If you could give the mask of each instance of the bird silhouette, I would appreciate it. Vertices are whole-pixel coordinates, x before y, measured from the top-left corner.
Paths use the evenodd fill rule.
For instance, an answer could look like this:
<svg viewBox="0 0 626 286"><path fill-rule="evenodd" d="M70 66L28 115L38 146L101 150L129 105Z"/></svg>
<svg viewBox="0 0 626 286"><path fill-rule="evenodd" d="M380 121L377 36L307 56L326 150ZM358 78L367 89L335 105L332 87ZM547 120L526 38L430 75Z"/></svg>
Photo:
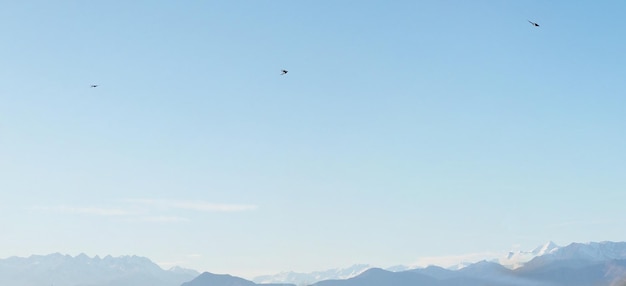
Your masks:
<svg viewBox="0 0 626 286"><path fill-rule="evenodd" d="M288 73L288 71L283 69L282 71L281 69L281 75L284 75Z"/></svg>
<svg viewBox="0 0 626 286"><path fill-rule="evenodd" d="M98 85L97 84L93 84L89 87L94 88L98 87Z"/></svg>
<svg viewBox="0 0 626 286"><path fill-rule="evenodd" d="M535 22L533 22L529 20L528 19L529 24L530 22L532 26L533 25L535 27L539 27L540 25Z"/></svg>

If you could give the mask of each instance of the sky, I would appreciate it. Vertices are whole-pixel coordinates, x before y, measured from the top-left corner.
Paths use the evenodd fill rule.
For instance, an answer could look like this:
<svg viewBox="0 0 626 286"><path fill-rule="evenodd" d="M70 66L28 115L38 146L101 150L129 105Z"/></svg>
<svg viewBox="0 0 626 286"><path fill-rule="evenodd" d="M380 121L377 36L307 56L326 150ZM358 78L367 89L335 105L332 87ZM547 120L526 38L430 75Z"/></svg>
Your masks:
<svg viewBox="0 0 626 286"><path fill-rule="evenodd" d="M289 270L306 272L363 263L382 267L414 263L424 257L445 257L532 248L546 242L624 241L626 187L626 22L624 1L468 1L454 0L238 1L56 1L6 1L0 11L0 185L0 258L37 254L138 255L148 257L165 268L175 265L206 271L249 277Z"/></svg>

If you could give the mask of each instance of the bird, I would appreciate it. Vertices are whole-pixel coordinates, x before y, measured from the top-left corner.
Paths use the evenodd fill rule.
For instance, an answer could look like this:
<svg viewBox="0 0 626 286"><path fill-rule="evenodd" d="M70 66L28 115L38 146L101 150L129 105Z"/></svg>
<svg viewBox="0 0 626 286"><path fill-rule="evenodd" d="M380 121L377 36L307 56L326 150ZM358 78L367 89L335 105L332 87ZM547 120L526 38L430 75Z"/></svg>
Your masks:
<svg viewBox="0 0 626 286"><path fill-rule="evenodd" d="M539 27L540 25L535 22L533 22L529 20L527 21L530 23L535 27Z"/></svg>
<svg viewBox="0 0 626 286"><path fill-rule="evenodd" d="M284 75L288 73L288 71L283 69L282 71L281 69L281 75Z"/></svg>
<svg viewBox="0 0 626 286"><path fill-rule="evenodd" d="M89 87L94 88L98 87L98 85L97 84L93 84Z"/></svg>

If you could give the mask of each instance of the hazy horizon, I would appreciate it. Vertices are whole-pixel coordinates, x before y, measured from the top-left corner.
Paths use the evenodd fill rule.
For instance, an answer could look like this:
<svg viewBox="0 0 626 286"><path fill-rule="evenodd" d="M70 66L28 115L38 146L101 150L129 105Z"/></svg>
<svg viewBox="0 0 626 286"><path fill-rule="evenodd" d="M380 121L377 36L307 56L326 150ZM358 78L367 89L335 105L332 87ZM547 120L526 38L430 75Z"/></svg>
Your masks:
<svg viewBox="0 0 626 286"><path fill-rule="evenodd" d="M218 274L229 274L251 280L260 276L271 275L288 272L309 273L334 269L346 269L361 265L366 265L370 268L378 268L387 269L400 266L408 267L409 269L422 268L430 266L437 266L445 268L453 268L453 269L465 267L468 263L475 263L481 261L491 261L501 263L498 259L503 259L511 252L521 253L533 251L555 242L549 241L542 245L539 245L529 249L521 249L521 245L513 245L508 251L487 251L476 253L467 253L444 256L418 257L412 262L408 264L404 264L398 263L390 265L377 265L365 262L348 265L337 266L320 269L303 269L299 271L292 269L285 269L269 273L219 273L215 272L210 269L195 269L169 262L163 263L153 260L149 257L141 256L134 254L128 254L115 256L110 254L100 255L98 254L92 255L82 252L73 254L56 252L43 254L33 254L26 256L20 256L18 257L27 258L33 256L45 256L57 254L74 258L81 255L85 255L90 258L94 258L98 257L102 259L108 256L115 258L126 257L143 257L149 259L164 270L168 270L174 267L181 267L201 272L208 272ZM556 245L563 248L571 243L564 245ZM0 259L6 259L10 257L0 257ZM505 266L510 267L512 266L503 264Z"/></svg>

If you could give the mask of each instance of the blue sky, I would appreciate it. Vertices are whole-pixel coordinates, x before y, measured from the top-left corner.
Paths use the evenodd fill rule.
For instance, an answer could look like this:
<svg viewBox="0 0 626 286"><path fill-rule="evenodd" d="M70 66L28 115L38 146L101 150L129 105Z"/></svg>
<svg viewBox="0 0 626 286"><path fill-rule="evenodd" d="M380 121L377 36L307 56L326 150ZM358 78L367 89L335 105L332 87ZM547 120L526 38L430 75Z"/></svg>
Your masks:
<svg viewBox="0 0 626 286"><path fill-rule="evenodd" d="M144 255L164 265L178 264L199 270L247 276L286 270L309 271L362 263L384 266L415 263L419 258L509 250L513 245L529 249L550 240L561 243L624 239L626 187L626 68L624 1L447 1L161 1L14 1L0 9L0 54L0 246L0 257L53 253L100 255ZM537 21L542 27L534 28L526 20Z"/></svg>

